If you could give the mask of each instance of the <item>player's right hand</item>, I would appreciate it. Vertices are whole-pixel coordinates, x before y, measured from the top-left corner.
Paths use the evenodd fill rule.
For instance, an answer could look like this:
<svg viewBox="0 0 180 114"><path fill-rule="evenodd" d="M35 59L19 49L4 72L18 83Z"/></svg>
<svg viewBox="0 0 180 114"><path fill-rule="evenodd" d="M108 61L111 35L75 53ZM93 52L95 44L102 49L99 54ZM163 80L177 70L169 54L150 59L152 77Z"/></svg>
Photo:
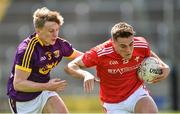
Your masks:
<svg viewBox="0 0 180 114"><path fill-rule="evenodd" d="M47 90L52 91L57 91L58 92L59 91L63 91L67 85L67 84L66 80L63 80L57 78L49 80L49 82L47 84Z"/></svg>

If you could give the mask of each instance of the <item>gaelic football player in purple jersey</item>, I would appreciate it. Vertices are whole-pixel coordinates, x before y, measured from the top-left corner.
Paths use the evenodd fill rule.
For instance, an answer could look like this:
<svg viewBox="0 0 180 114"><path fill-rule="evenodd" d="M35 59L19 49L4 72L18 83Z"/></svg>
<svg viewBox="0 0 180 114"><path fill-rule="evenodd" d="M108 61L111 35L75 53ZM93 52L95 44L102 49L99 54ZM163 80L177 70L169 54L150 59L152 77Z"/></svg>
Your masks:
<svg viewBox="0 0 180 114"><path fill-rule="evenodd" d="M13 113L68 113L68 110L61 98L60 98L56 92L63 91L67 83L65 80L57 79L59 78L50 79L50 71L60 62L63 57L66 57L70 59L73 59L77 57L82 54L82 53L73 48L69 42L65 40L58 37L59 30L63 23L63 18L59 12L50 10L45 7L38 9L34 12L33 16L33 20L35 31L35 33L28 37L20 43L17 48L11 73L11 76L9 77L7 89L7 94L9 97L9 101L11 109Z"/></svg>

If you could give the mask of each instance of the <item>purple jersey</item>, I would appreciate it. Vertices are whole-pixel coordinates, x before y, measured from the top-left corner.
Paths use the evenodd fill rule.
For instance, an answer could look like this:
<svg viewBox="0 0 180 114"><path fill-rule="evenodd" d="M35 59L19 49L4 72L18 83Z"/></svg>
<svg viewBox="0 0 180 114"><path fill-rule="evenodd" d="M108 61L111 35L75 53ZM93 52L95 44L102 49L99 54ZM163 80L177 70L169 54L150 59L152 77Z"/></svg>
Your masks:
<svg viewBox="0 0 180 114"><path fill-rule="evenodd" d="M15 91L13 86L13 82L14 78L15 68L23 70L29 72L31 72L30 77L29 75L28 80L41 83L45 83L49 81L50 79L50 72L53 67L57 66L57 64L61 61L62 57L68 57L73 53L73 49L70 43L69 44L66 40L58 38L56 41L55 45L45 46L43 44L36 34L34 34L24 40L18 47L16 53L13 66L12 68L11 75L8 81L8 87L7 89L8 93L7 93L10 98L17 101L28 101L33 99L37 97L42 92L25 92Z"/></svg>

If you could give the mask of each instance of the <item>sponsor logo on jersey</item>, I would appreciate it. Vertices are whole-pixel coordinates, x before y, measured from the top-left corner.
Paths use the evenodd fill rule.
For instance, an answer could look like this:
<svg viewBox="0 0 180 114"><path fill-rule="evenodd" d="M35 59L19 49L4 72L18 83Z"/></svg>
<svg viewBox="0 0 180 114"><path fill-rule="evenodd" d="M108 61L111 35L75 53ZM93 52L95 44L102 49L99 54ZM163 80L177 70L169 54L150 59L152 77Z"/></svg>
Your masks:
<svg viewBox="0 0 180 114"><path fill-rule="evenodd" d="M54 62L50 63L52 64L45 64L47 65L41 68L39 68L39 73L44 74L44 75L49 73L53 67L54 68L56 65L57 67L58 61Z"/></svg>
<svg viewBox="0 0 180 114"><path fill-rule="evenodd" d="M107 69L107 72L111 74L115 74L120 73L122 76L122 74L136 69L141 65L139 64L129 67L119 68L111 69Z"/></svg>

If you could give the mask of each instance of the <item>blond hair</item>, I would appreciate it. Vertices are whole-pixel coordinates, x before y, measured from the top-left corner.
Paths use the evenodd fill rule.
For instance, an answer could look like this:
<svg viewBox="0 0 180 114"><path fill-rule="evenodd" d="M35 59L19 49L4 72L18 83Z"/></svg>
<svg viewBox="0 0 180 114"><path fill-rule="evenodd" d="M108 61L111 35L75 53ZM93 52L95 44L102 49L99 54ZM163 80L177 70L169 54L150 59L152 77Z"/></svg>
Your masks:
<svg viewBox="0 0 180 114"><path fill-rule="evenodd" d="M117 39L118 37L125 38L135 34L135 30L134 32L133 27L125 22L121 22L116 24L112 27L111 32L111 34L112 38Z"/></svg>
<svg viewBox="0 0 180 114"><path fill-rule="evenodd" d="M38 9L34 12L33 17L33 21L35 29L36 28L43 28L45 23L45 22L50 21L55 22L60 25L63 25L64 21L63 17L61 16L59 12L55 11L52 11L45 7Z"/></svg>

